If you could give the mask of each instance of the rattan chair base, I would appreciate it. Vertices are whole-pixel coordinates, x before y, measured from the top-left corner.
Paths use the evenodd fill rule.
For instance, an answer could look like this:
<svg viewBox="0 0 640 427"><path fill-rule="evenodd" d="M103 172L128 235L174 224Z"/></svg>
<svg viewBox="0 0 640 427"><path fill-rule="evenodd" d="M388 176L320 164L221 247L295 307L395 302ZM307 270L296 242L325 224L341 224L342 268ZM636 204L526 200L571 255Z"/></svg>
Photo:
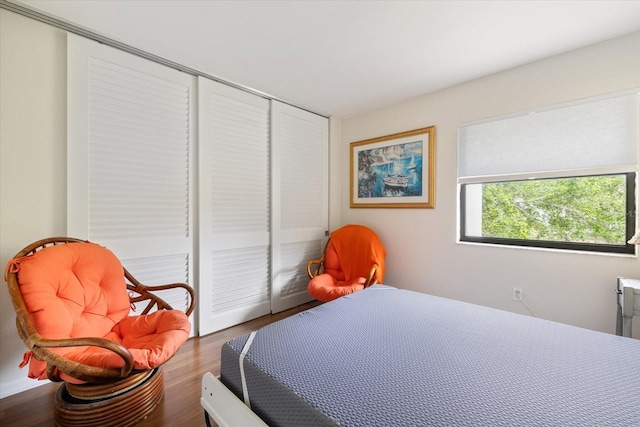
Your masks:
<svg viewBox="0 0 640 427"><path fill-rule="evenodd" d="M66 389L68 394L73 398L83 400L100 400L114 397L138 386L154 373L154 370L140 372L115 382L102 384L78 384L66 383Z"/></svg>
<svg viewBox="0 0 640 427"><path fill-rule="evenodd" d="M63 427L80 426L98 426L102 427L119 426L132 426L149 415L162 400L164 392L164 376L161 368L157 368L149 373L137 374L138 383L132 384L128 379L120 382L118 392L113 392L110 387L92 385L76 386L64 383L59 388L56 394L54 410L55 425ZM108 391L102 398L87 399L88 395L99 393L100 389ZM68 388L72 389L74 394L78 394L78 388L87 386L86 390L81 391L82 398L78 398L71 395Z"/></svg>

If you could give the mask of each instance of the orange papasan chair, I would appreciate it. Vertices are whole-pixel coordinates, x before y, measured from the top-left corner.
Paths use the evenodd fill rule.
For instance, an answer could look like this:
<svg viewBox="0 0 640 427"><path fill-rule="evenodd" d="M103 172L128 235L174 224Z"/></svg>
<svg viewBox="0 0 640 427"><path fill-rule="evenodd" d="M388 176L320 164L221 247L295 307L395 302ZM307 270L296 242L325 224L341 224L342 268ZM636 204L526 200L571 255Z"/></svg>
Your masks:
<svg viewBox="0 0 640 427"><path fill-rule="evenodd" d="M145 417L158 405L164 394L164 382L161 368L189 338L191 327L189 317L194 307L194 291L186 284L146 286L137 281L122 265L111 251L97 244L73 238L59 237L41 240L26 247L7 263L5 276L16 315L17 330L28 349L21 366L29 365L28 377L62 382L55 397L54 414L56 425L132 425ZM157 290L183 293L186 310L176 310L152 292Z"/></svg>
<svg viewBox="0 0 640 427"><path fill-rule="evenodd" d="M307 271L311 280L308 286L308 291L311 296L320 301L327 302L363 289L374 284L383 283L385 271L385 261L386 251L380 239L374 231L362 225L349 224L342 227L332 232L320 259L309 261L307 265Z"/></svg>

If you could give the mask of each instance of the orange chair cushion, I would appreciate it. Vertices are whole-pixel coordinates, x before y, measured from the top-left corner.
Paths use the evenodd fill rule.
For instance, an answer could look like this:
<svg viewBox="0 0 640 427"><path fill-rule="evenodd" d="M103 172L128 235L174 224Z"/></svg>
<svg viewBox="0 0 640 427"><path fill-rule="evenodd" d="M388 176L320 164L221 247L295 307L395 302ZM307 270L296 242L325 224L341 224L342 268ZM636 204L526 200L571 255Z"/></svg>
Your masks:
<svg viewBox="0 0 640 427"><path fill-rule="evenodd" d="M148 369L158 366L172 356L188 337L191 325L186 315L179 310L159 311L149 315L128 317L131 308L122 265L113 253L105 248L93 243L69 243L45 248L34 254L20 260L18 274L22 295L35 327L44 338L55 339L90 337L102 337L121 344L128 348L134 357L134 369ZM67 347L52 349L58 354L87 365L111 368L121 367L125 364L120 357L109 351L98 347ZM34 378L47 379L45 362L31 358L28 376Z"/></svg>
<svg viewBox="0 0 640 427"><path fill-rule="evenodd" d="M337 280L329 274L323 273L311 279L308 288L308 292L315 298L320 301L327 302L335 299L364 289L365 277L359 277L350 282L340 281Z"/></svg>
<svg viewBox="0 0 640 427"><path fill-rule="evenodd" d="M126 287L122 265L112 252L105 248L93 243L69 243L45 248L31 256L26 257L20 261L18 276L22 295L27 308L38 331L43 337L53 339L83 337L104 337L119 322L127 316L130 310L129 296Z"/></svg>
<svg viewBox="0 0 640 427"><path fill-rule="evenodd" d="M161 310L144 316L134 316L126 318L117 325L111 332L119 337L122 343L132 354L134 358L134 369L151 369L161 365L171 358L188 339L192 327L186 314L179 310Z"/></svg>
<svg viewBox="0 0 640 427"><path fill-rule="evenodd" d="M188 339L191 325L185 313L178 310L160 310L148 315L128 317L124 319L110 332L103 338L123 345L130 351L134 359L134 369L139 370L152 369L161 365L173 356L184 342ZM124 364L122 359L114 353L105 349L96 347L76 347L64 356L85 365L113 368L121 368ZM78 381L63 374L62 373L61 378L72 383Z"/></svg>

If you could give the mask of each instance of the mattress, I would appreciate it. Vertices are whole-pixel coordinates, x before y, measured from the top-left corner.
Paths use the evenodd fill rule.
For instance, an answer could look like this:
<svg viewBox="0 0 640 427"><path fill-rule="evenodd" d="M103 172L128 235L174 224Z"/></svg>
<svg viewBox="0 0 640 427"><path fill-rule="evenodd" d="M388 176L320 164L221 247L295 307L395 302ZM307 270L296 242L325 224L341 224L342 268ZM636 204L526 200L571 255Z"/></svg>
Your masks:
<svg viewBox="0 0 640 427"><path fill-rule="evenodd" d="M221 381L270 426L640 426L640 341L489 308L381 285L376 286L316 307L262 328L255 333L230 340L222 348Z"/></svg>

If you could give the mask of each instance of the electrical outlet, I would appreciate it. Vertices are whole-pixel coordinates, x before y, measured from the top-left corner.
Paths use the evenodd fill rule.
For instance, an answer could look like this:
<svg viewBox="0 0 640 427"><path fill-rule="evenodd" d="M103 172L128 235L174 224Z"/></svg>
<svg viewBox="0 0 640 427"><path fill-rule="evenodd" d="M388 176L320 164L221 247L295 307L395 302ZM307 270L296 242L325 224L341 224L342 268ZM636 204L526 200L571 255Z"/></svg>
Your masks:
<svg viewBox="0 0 640 427"><path fill-rule="evenodd" d="M520 288L514 287L512 291L512 299L515 301L523 302L523 292L522 288Z"/></svg>

